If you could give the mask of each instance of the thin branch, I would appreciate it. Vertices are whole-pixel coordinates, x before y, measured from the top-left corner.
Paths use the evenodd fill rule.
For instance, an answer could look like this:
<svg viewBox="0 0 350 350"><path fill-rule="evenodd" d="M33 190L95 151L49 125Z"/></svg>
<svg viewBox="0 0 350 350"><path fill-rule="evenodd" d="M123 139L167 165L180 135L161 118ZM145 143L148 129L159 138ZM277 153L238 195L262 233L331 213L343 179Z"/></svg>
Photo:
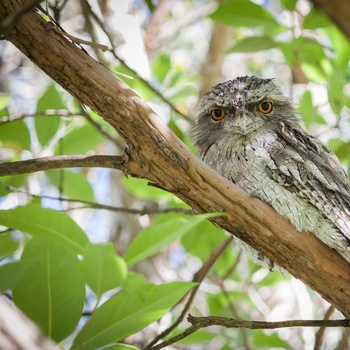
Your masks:
<svg viewBox="0 0 350 350"><path fill-rule="evenodd" d="M227 328L236 328L257 329L275 329L279 328L302 327L350 327L350 321L345 319L341 320L295 320L275 322L253 321L238 320L230 318L212 316L210 317L194 317L189 315L187 319L193 325L186 329L183 333L171 338L166 341L149 349L152 350L156 350L164 348L181 340L200 329L215 325L218 326L223 326Z"/></svg>
<svg viewBox="0 0 350 350"><path fill-rule="evenodd" d="M124 170L124 164L125 160L124 156L95 155L91 156L79 155L63 155L61 156L52 156L33 159L21 161L4 163L0 164L0 176L9 176L48 170L54 169L65 168L90 167L101 167L122 170Z"/></svg>
<svg viewBox="0 0 350 350"><path fill-rule="evenodd" d="M314 350L318 350L321 349L323 339L326 328L325 326L322 326L317 332L315 336L315 341ZM335 310L335 308L332 304L328 309L324 317L324 320L329 320L329 319Z"/></svg>
<svg viewBox="0 0 350 350"><path fill-rule="evenodd" d="M0 119L0 124L4 124L18 120L25 119L23 118L30 117L36 117L55 116L66 117L79 116L79 114L69 112L68 110L62 109L57 110L51 109L47 109L49 110L42 111L38 111L34 113L30 114L24 113L20 113L2 117Z"/></svg>
<svg viewBox="0 0 350 350"><path fill-rule="evenodd" d="M138 72L133 69L121 58L116 54L116 49L114 44L113 39L106 28L102 20L95 14L87 0L87 8L91 15L98 24L107 37L110 42L111 46L111 50L109 50L115 58L135 76L143 84L148 88L161 100L169 106L171 110L180 115L186 120L190 120L189 116L186 115L173 105L169 99L168 99L158 90L149 82L141 76Z"/></svg>
<svg viewBox="0 0 350 350"><path fill-rule="evenodd" d="M76 208L71 208L68 210L87 209L98 209L107 210L115 212L119 212L136 215L166 214L171 213L181 213L187 215L199 215L199 214L190 209L180 208L149 208L145 207L141 209L136 209L121 207L117 207L89 201L84 200L67 198L57 197L45 195L37 195L25 190L18 189L14 187L1 182L0 181L0 185L6 189L13 192L25 194L34 198L56 200L61 202L65 202L86 204L87 206L80 207ZM8 231L1 231L0 234L6 232Z"/></svg>
<svg viewBox="0 0 350 350"><path fill-rule="evenodd" d="M189 309L198 290L200 286L200 284L204 279L214 264L221 255L231 243L234 239L232 235L223 242L215 248L211 255L194 275L192 282L199 282L198 285L191 289L190 295L185 306L177 320L172 325L157 336L148 344L146 346L144 349L153 349L152 346L167 335L181 323Z"/></svg>

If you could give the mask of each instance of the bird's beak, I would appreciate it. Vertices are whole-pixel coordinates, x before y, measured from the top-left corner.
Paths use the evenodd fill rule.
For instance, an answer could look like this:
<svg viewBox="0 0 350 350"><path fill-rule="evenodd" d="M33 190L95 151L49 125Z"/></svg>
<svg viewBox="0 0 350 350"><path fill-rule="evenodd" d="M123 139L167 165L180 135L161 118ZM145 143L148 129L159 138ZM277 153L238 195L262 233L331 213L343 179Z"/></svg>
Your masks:
<svg viewBox="0 0 350 350"><path fill-rule="evenodd" d="M234 133L239 133L245 136L254 131L258 128L263 125L263 120L247 113L239 113L233 120L232 124L230 125L230 129L234 130L236 132Z"/></svg>

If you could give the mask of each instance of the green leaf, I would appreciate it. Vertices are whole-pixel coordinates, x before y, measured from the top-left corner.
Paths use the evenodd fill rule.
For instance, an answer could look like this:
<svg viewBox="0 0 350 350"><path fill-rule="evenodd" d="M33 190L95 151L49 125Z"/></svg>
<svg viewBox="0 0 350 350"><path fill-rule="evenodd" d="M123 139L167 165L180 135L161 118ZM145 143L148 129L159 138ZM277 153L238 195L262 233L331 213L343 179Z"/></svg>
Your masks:
<svg viewBox="0 0 350 350"><path fill-rule="evenodd" d="M162 223L145 229L132 241L127 250L124 258L129 267L158 252L163 248L178 239L186 233L193 229L197 225L208 218L219 215L211 213L209 214L204 214L193 217L186 217L180 216Z"/></svg>
<svg viewBox="0 0 350 350"><path fill-rule="evenodd" d="M104 347L103 350L140 350L139 348L129 345L119 343L110 346Z"/></svg>
<svg viewBox="0 0 350 350"><path fill-rule="evenodd" d="M303 28L306 29L311 29L322 28L330 26L330 23L326 16L325 16L323 12L319 11L314 5L310 10L308 14L304 17L303 24Z"/></svg>
<svg viewBox="0 0 350 350"><path fill-rule="evenodd" d="M1 125L0 130L0 142L1 148L7 148L12 149L19 153L24 149L26 150L30 150L30 135L27 127L23 120L17 120L12 122L6 123Z"/></svg>
<svg viewBox="0 0 350 350"><path fill-rule="evenodd" d="M1 111L7 108L9 104L11 97L9 93L7 93L1 92L0 95L0 111Z"/></svg>
<svg viewBox="0 0 350 350"><path fill-rule="evenodd" d="M80 126L76 125L70 132L65 135L61 141L63 145L63 154L86 154L87 152L95 150L95 148L103 142L104 136L94 127L90 124L85 123ZM55 155L60 154L61 147L58 143L55 150Z"/></svg>
<svg viewBox="0 0 350 350"><path fill-rule="evenodd" d="M301 116L307 129L309 128L311 124L315 123L322 124L326 124L326 123L324 119L318 112L316 108L314 107L311 93L307 89L300 100L299 108L298 106L297 111Z"/></svg>
<svg viewBox="0 0 350 350"><path fill-rule="evenodd" d="M85 298L85 282L81 274L78 257L73 253L58 243L46 238L35 238L27 243L23 252L20 263L25 269L18 284L13 289L13 297L15 304L35 322L37 323L46 334L57 342L59 342L68 336L75 328L82 314Z"/></svg>
<svg viewBox="0 0 350 350"><path fill-rule="evenodd" d="M79 172L73 172L69 170L51 170L46 172L49 179L52 184L58 188L61 184L60 178L61 174L63 176L62 187L62 194L69 198L74 199L78 199L93 202L95 200L93 191L92 187L90 183L87 179L86 174Z"/></svg>
<svg viewBox="0 0 350 350"><path fill-rule="evenodd" d="M6 176L0 177L0 182L9 186L17 188L21 187L25 182L28 177L28 174L22 174L20 175L10 176ZM0 186L0 196L3 196L13 192L12 191L2 186Z"/></svg>
<svg viewBox="0 0 350 350"><path fill-rule="evenodd" d="M253 36L241 40L235 44L232 48L228 50L228 53L243 52L255 52L263 50L267 50L273 48L278 47L278 43L275 42L271 37Z"/></svg>
<svg viewBox="0 0 350 350"><path fill-rule="evenodd" d="M167 312L196 284L189 282L176 282L172 283L157 285L148 284L144 300L142 300L132 293L124 291L112 297L108 300L96 310L92 317L79 333L74 341L71 349L78 349L83 350L96 349L111 343L116 342L129 336L141 330L151 323L157 320Z"/></svg>
<svg viewBox="0 0 350 350"><path fill-rule="evenodd" d="M74 221L67 215L61 212L55 210L44 208L37 204L29 204L25 206L20 206L10 210L0 210L0 225L25 232L35 237L40 238L44 237L59 242L67 248L76 253L82 254L87 243L88 243L88 239L86 235L75 221Z"/></svg>
<svg viewBox="0 0 350 350"><path fill-rule="evenodd" d="M17 249L19 245L19 242L13 239L13 237L11 233L0 233L0 259L13 255L14 253Z"/></svg>
<svg viewBox="0 0 350 350"><path fill-rule="evenodd" d="M347 70L349 61L350 59L350 47L348 41L348 40L344 35L338 28L334 26L329 26L331 27L327 28L327 33L328 33L334 49L336 54L336 56L334 60L334 64L335 64L337 68L344 70L343 76L344 74L345 76L345 71Z"/></svg>
<svg viewBox="0 0 350 350"><path fill-rule="evenodd" d="M287 10L292 11L293 11L296 5L298 0L281 0L281 3Z"/></svg>
<svg viewBox="0 0 350 350"><path fill-rule="evenodd" d="M163 81L165 77L168 73L171 67L171 63L170 56L167 54L159 54L155 59L153 65L153 72L159 81L159 82L163 82Z"/></svg>
<svg viewBox="0 0 350 350"><path fill-rule="evenodd" d="M341 111L345 104L344 88L345 82L343 69L342 69L334 65L330 78L328 88L328 100L333 112L339 116Z"/></svg>
<svg viewBox="0 0 350 350"><path fill-rule="evenodd" d="M128 271L126 265L123 259L116 254L114 247L111 243L106 244L91 244L86 247L81 264L87 282L94 293L100 296L105 292L122 285Z"/></svg>
<svg viewBox="0 0 350 350"><path fill-rule="evenodd" d="M279 337L277 333L267 334L263 332L265 331L260 330L256 330L254 336L253 340L253 344L257 347L261 348L262 347L270 349L272 348L276 349L277 348L288 350L292 350L293 349L288 343L281 339Z"/></svg>
<svg viewBox="0 0 350 350"><path fill-rule="evenodd" d="M142 199L149 200L176 200L176 197L170 193L150 185L148 180L140 179L133 177L125 177L122 179L122 183L131 194Z"/></svg>
<svg viewBox="0 0 350 350"><path fill-rule="evenodd" d="M58 130L61 120L60 116L47 116L44 115L40 116L35 116L35 126L37 135L40 143L44 146L51 140ZM47 89L41 97L38 102L37 107L37 112L42 112L48 109L67 109L66 105L62 101L61 97L59 93L56 89L55 84L51 84Z"/></svg>
<svg viewBox="0 0 350 350"><path fill-rule="evenodd" d="M210 16L212 20L226 25L233 26L237 26L253 28L253 27L276 28L282 28L276 21L270 13L262 7L250 1L246 0L233 0L231 1L222 3L218 7Z"/></svg>
<svg viewBox="0 0 350 350"><path fill-rule="evenodd" d="M7 290L12 289L17 285L20 280L22 275L25 271L25 270L18 260L14 262L11 262L0 266L0 292L4 292Z"/></svg>

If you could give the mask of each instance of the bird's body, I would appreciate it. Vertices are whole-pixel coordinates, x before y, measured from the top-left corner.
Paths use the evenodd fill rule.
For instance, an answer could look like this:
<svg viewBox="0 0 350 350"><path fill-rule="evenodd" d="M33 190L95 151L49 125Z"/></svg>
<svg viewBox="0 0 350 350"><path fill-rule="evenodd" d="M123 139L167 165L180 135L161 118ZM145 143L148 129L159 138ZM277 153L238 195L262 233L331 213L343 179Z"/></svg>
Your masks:
<svg viewBox="0 0 350 350"><path fill-rule="evenodd" d="M217 85L204 96L199 109L199 113L193 135L201 157L206 163L247 192L273 207L280 214L286 218L300 231L304 230L312 233L330 247L334 249L350 263L350 189L349 180L335 155L320 141L305 132L289 101L271 79L262 79L254 77L242 77Z"/></svg>

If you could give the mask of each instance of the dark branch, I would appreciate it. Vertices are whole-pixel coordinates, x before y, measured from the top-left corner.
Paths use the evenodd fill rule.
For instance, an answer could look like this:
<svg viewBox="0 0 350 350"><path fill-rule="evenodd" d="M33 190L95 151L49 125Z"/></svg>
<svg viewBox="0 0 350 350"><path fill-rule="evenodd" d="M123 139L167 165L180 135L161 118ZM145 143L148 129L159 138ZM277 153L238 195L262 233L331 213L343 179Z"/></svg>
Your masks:
<svg viewBox="0 0 350 350"><path fill-rule="evenodd" d="M70 155L63 155L61 156L53 156L14 162L4 163L0 164L0 176L9 176L48 170L63 168L92 167L101 167L122 170L124 170L124 164L125 158L122 156L96 155L92 156Z"/></svg>
<svg viewBox="0 0 350 350"><path fill-rule="evenodd" d="M350 327L350 321L345 319L341 320L295 320L275 322L253 321L248 321L222 317L217 317L213 316L209 317L194 317L189 314L188 321L193 324L182 333L165 341L149 349L152 350L156 350L164 348L181 340L200 329L216 325L223 326L227 328L235 328L258 329L271 329L295 327Z"/></svg>

